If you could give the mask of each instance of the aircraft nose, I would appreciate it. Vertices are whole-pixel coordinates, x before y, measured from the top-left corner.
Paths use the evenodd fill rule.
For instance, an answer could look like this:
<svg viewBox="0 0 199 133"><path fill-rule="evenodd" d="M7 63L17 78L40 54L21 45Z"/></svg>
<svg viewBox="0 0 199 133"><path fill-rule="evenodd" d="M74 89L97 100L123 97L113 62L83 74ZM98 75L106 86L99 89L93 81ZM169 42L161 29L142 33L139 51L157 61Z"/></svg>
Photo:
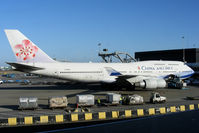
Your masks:
<svg viewBox="0 0 199 133"><path fill-rule="evenodd" d="M196 72L192 69L191 69L193 74Z"/></svg>
<svg viewBox="0 0 199 133"><path fill-rule="evenodd" d="M189 67L190 72L193 74L196 72L191 68L192 67L186 66Z"/></svg>

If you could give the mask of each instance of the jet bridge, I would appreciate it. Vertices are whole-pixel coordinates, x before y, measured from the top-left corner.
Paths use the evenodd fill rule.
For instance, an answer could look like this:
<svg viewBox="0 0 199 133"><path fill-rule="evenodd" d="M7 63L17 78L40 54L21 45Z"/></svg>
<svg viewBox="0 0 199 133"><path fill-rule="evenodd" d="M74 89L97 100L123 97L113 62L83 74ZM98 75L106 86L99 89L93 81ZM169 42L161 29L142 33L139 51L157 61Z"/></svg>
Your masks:
<svg viewBox="0 0 199 133"><path fill-rule="evenodd" d="M103 52L99 52L98 55L99 56L105 61L103 62L110 63L114 62L114 60L120 60L118 61L124 63L137 62L137 60L135 59L129 54L125 52L118 52L108 53L108 49L103 49Z"/></svg>

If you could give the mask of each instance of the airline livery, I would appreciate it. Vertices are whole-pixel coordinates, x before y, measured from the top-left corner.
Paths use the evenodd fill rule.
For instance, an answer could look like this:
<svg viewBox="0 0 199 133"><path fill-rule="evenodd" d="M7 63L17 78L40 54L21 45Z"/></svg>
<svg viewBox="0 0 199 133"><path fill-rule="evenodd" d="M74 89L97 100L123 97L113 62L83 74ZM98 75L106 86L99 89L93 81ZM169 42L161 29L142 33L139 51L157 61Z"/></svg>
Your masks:
<svg viewBox="0 0 199 133"><path fill-rule="evenodd" d="M116 83L125 84L129 84L133 87L139 87L147 89L163 88L166 87L167 78L171 76L176 76L180 78L180 79L184 79L188 78L194 74L194 71L190 68L184 63L179 61L144 61L129 63L78 63L60 62L56 61L51 58L30 40L20 32L17 30L5 30L8 39L15 56L18 62L6 62L10 65L13 66L16 70L30 73L44 75L67 80L71 81L84 82Z"/></svg>

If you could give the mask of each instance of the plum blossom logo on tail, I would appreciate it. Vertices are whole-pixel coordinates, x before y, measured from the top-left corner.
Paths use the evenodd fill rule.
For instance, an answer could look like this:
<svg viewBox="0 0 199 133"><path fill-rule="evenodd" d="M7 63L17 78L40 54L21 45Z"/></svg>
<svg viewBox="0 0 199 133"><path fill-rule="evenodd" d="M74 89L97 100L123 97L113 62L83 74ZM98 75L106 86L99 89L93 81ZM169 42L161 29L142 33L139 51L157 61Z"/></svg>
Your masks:
<svg viewBox="0 0 199 133"><path fill-rule="evenodd" d="M31 43L30 41L25 39L25 40L22 41L22 44L19 44L15 45L15 49L17 50L16 55L17 57L24 60L24 61L28 59L31 59L35 57L37 52L38 52L38 48Z"/></svg>

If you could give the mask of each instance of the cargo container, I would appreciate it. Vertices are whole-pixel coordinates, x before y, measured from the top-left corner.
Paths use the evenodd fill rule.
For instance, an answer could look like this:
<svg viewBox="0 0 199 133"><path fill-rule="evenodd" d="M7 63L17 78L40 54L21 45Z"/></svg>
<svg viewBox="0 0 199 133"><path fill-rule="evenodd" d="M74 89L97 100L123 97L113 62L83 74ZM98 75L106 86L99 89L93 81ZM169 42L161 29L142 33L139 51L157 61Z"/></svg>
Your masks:
<svg viewBox="0 0 199 133"><path fill-rule="evenodd" d="M49 107L50 108L52 109L57 108L63 108L67 107L68 103L67 97L63 96L55 96L53 97L49 97L48 101Z"/></svg>
<svg viewBox="0 0 199 133"><path fill-rule="evenodd" d="M94 100L95 102L94 97L94 95L76 95L76 102L78 106L93 106L94 104Z"/></svg>
<svg viewBox="0 0 199 133"><path fill-rule="evenodd" d="M38 104L37 101L38 103L38 98L34 97L20 97L19 100L19 109L23 110L24 109L37 109L38 108Z"/></svg>
<svg viewBox="0 0 199 133"><path fill-rule="evenodd" d="M119 103L121 99L121 94L111 93L107 93L106 98L108 103L115 104L119 104Z"/></svg>
<svg viewBox="0 0 199 133"><path fill-rule="evenodd" d="M133 95L131 95L124 98L126 99L123 99L123 103L129 105L133 105L144 104L144 100L142 96L135 94Z"/></svg>

